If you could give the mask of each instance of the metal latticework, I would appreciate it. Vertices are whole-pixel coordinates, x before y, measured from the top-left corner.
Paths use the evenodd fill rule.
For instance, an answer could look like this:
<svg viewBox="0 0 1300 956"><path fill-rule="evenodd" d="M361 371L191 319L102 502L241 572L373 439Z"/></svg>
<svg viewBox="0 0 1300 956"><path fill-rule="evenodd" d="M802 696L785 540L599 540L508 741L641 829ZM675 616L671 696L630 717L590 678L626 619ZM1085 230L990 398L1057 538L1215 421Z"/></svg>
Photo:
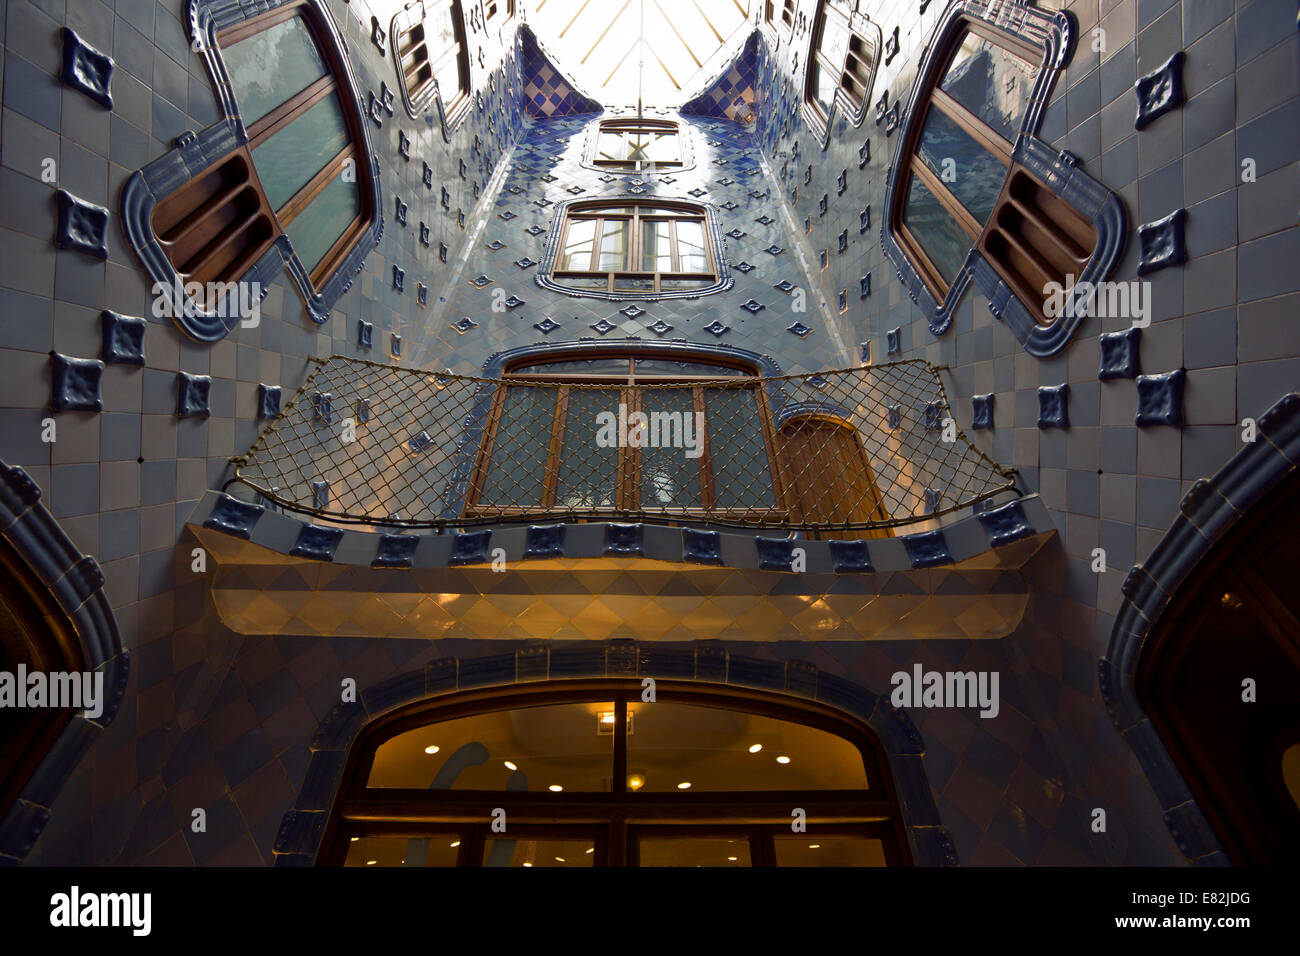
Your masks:
<svg viewBox="0 0 1300 956"><path fill-rule="evenodd" d="M932 518L1014 488L1014 471L1000 467L970 443L952 422L937 369L918 359L800 376L669 378L662 384L596 384L580 377L486 379L412 370L338 356L316 360L306 381L245 455L235 458L235 476L270 503L328 521L436 528L516 521L591 520L687 522L834 533L884 529Z"/></svg>

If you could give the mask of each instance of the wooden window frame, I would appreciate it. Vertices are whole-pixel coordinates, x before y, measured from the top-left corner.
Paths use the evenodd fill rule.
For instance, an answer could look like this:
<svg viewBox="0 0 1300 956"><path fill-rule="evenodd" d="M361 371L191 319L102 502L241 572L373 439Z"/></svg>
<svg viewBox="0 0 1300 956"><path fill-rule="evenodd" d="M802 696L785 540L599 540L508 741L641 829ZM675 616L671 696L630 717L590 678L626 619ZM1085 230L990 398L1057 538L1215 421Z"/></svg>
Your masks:
<svg viewBox="0 0 1300 956"><path fill-rule="evenodd" d="M541 682L471 691L411 704L368 725L351 747L316 860L318 866L342 866L352 836L404 836L410 838L464 832L472 837L478 824L478 851L462 836L460 865L476 865L482 858L484 808L504 807L511 824L510 833L530 831L561 839L570 834L604 837L605 854L597 842L598 865L626 866L635 852L633 840L639 827L667 827L692 835L740 827L754 831L760 840L788 830L792 805L804 808L817 834L860 831L881 840L890 865L910 865L912 861L897 792L882 743L872 729L850 716L818 702L744 688L659 679L656 700L728 710L789 721L831 733L853 744L862 756L867 790L628 791L627 704L641 701L641 679L596 678ZM611 791L529 792L367 788L375 753L381 744L406 731L458 718L523 707L610 701L615 705L615 734L612 742ZM771 865L773 858L752 861L753 865Z"/></svg>
<svg viewBox="0 0 1300 956"><path fill-rule="evenodd" d="M702 280L701 289L720 280L707 213L703 208L685 203L657 200L601 200L595 202L570 206L565 211L556 247L555 264L550 276L558 282L564 279L589 279L603 275L606 280L606 289L582 291L603 291L609 294L621 292L661 295L663 279ZM667 221L671 223L669 246L673 265L680 268L680 254L676 224L683 221L697 222L701 227L703 243L708 261L708 270L703 272L668 271L656 272L634 269L605 270L598 268L602 231L607 220L631 222L624 264L640 263L642 250L642 222ZM571 226L575 222L595 221L595 231L588 269L561 269L558 265L564 258ZM618 279L653 280L653 290L618 289ZM673 213L641 214L642 208L671 209ZM611 212L605 214L600 211L626 208L633 207L633 213Z"/></svg>
<svg viewBox="0 0 1300 956"><path fill-rule="evenodd" d="M651 384L692 390L693 411L703 413L702 453L697 460L701 505L697 507L651 507L644 509L682 518L704 520L733 511L775 522L788 519L783 471L767 394L755 369L747 363L727 361L686 351L649 355L630 349L611 349L607 351L569 353L559 350L521 359L505 370L495 391L466 500L465 517L519 518L556 512L559 507L556 501L570 385L606 385L620 388L619 400L631 412L640 410L639 395L631 386ZM558 388L550 433L542 501L535 505L490 505L480 504L492 463L494 444L511 383L539 382ZM744 507L721 510L717 508L710 448L706 388L723 384L753 392L766 450L774 505L767 509ZM594 512L628 512L641 510L641 457L639 447L619 446L614 506L585 509ZM664 373L636 375L634 362L639 358L692 361L744 370L745 376L680 375ZM555 372L529 373L518 369L544 362L627 357L628 375Z"/></svg>
<svg viewBox="0 0 1300 956"><path fill-rule="evenodd" d="M595 137L591 165L601 169L608 169L629 172L655 171L661 169L679 169L685 166L683 132L678 122L665 120L626 118L599 121ZM609 158L600 157L600 140L605 133L627 134L632 133L662 134L669 133L673 136L677 159L672 160L656 161Z"/></svg>
<svg viewBox="0 0 1300 956"><path fill-rule="evenodd" d="M217 45L223 48L293 18L300 18L326 65L326 74L273 109L246 129L248 142L238 150L245 154L258 191L268 209L269 205L252 157L252 151L311 107L329 96L336 97L348 135L348 143L298 191L270 214L279 235L286 235L286 229L351 161L357 171L360 211L314 267L302 263L314 291L332 274L371 223L369 211L373 204L371 179L359 171L369 160L359 152L359 144L365 142L358 109L349 107L348 84L340 79L347 76L347 66L310 7L304 0L298 0L242 22L217 33Z"/></svg>

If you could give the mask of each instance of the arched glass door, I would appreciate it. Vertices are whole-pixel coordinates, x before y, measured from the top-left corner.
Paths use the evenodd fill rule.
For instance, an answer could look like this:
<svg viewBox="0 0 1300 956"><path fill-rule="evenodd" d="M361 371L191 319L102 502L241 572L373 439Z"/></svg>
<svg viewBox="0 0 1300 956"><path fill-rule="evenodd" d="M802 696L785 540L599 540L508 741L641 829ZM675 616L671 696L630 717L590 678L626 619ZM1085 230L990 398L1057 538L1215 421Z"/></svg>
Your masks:
<svg viewBox="0 0 1300 956"><path fill-rule="evenodd" d="M320 863L353 866L648 866L897 865L910 862L892 787L878 742L866 727L826 707L788 697L660 680L649 702L639 679L554 682L468 694L422 704L386 719L363 735L354 748L323 846Z"/></svg>

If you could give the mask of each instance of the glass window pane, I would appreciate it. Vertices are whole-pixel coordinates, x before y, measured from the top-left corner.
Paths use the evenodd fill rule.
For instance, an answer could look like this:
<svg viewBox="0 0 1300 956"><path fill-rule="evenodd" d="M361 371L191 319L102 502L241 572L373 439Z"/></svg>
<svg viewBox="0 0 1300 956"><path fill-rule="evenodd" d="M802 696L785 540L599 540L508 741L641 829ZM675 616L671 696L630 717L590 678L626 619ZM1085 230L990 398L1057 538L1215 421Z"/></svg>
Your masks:
<svg viewBox="0 0 1300 956"><path fill-rule="evenodd" d="M677 232L679 259L679 272L696 272L701 273L709 271L708 258L704 243L704 236L702 224L696 221L682 221L677 224Z"/></svg>
<svg viewBox="0 0 1300 956"><path fill-rule="evenodd" d="M983 147L951 118L939 109L933 107L928 114L918 147L919 156L981 224L987 221L992 212L1006 176L1007 168L1000 160Z"/></svg>
<svg viewBox="0 0 1300 956"><path fill-rule="evenodd" d="M596 225L595 220L582 220L569 223L564 250L559 258L557 268L564 270L589 271L590 267L591 255Z"/></svg>
<svg viewBox="0 0 1300 956"><path fill-rule="evenodd" d="M614 703L558 704L493 712L441 722L402 732L377 747L367 786L374 788L396 788L429 790L486 790L520 792L610 791L614 734L603 731L600 715L614 712Z"/></svg>
<svg viewBox="0 0 1300 956"><path fill-rule="evenodd" d="M773 507L774 501L768 457L757 400L751 389L706 389L706 421L716 506L720 508L742 508Z"/></svg>
<svg viewBox="0 0 1300 956"><path fill-rule="evenodd" d="M491 459L479 500L481 504L503 506L541 505L543 497L551 433L556 407L557 389L550 387L534 387L514 386L508 388L492 447Z"/></svg>
<svg viewBox="0 0 1300 956"><path fill-rule="evenodd" d="M629 370L629 358L601 358L599 359L577 359L560 361L531 363L511 370L515 372L534 374L538 373L583 374L608 374L626 376Z"/></svg>
<svg viewBox="0 0 1300 956"><path fill-rule="evenodd" d="M460 96L463 90L458 56L452 55L443 60L436 68L435 77L437 81L439 93L445 106L450 105Z"/></svg>
<svg viewBox="0 0 1300 956"><path fill-rule="evenodd" d="M590 839L524 839L492 838L485 842L484 867L594 867L594 841Z"/></svg>
<svg viewBox="0 0 1300 956"><path fill-rule="evenodd" d="M430 62L436 62L456 44L456 37L453 6L448 2L436 5L426 4L424 23L428 40L429 56Z"/></svg>
<svg viewBox="0 0 1300 956"><path fill-rule="evenodd" d="M305 23L300 17L293 17L226 47L222 50L239 110L246 128L326 74L326 67Z"/></svg>
<svg viewBox="0 0 1300 956"><path fill-rule="evenodd" d="M349 842L344 867L370 866L374 867L407 866L453 867L457 865L461 837L453 832L429 837L410 838L404 837L358 837Z"/></svg>
<svg viewBox="0 0 1300 956"><path fill-rule="evenodd" d="M626 269L628 239L631 223L625 220L604 220L603 224L600 248L598 255L598 271L614 271Z"/></svg>
<svg viewBox="0 0 1300 956"><path fill-rule="evenodd" d="M332 246L361 212L361 202L358 184L337 175L284 230L302 262L309 272L315 269Z"/></svg>
<svg viewBox="0 0 1300 956"><path fill-rule="evenodd" d="M1040 68L999 46L973 33L967 33L940 85L941 89L1010 142L1014 142Z"/></svg>
<svg viewBox="0 0 1300 956"><path fill-rule="evenodd" d="M847 22L840 17L830 14L825 14L823 22L823 26L819 44L819 49L823 57L836 66L841 67L844 61L848 46L850 35Z"/></svg>
<svg viewBox="0 0 1300 956"><path fill-rule="evenodd" d="M597 160L620 161L626 159L626 146L623 133L614 131L606 131L599 135L597 151Z"/></svg>
<svg viewBox="0 0 1300 956"><path fill-rule="evenodd" d="M646 792L752 790L868 789L862 756L853 743L827 731L775 718L709 707L661 701L648 705L631 702L632 730L628 737L628 775L639 774L643 781L639 789Z"/></svg>
<svg viewBox="0 0 1300 956"><path fill-rule="evenodd" d="M270 206L277 210L300 189L349 143L349 137L337 96L330 94L311 107L254 149L251 154Z"/></svg>
<svg viewBox="0 0 1300 956"><path fill-rule="evenodd" d="M699 472L700 453L702 449L702 421L696 421L692 390L655 388L641 391L641 408L648 418L651 444L640 449L641 507L646 508L673 508L700 507L702 503Z"/></svg>
<svg viewBox="0 0 1300 956"><path fill-rule="evenodd" d="M639 866L645 867L752 867L748 836L725 837L644 836L638 839Z"/></svg>
<svg viewBox="0 0 1300 956"><path fill-rule="evenodd" d="M743 370L719 365L713 365L702 362L677 361L662 359L637 358L635 362L636 374L638 378L645 376L679 376L683 375L721 377L741 376L751 374Z"/></svg>
<svg viewBox="0 0 1300 956"><path fill-rule="evenodd" d="M646 135L644 158L652 163L658 163L679 162L679 157L676 132L668 131L652 131Z"/></svg>
<svg viewBox="0 0 1300 956"><path fill-rule="evenodd" d="M558 474L556 501L557 507L597 508L597 507L613 508L616 503L617 472L618 473L618 429L605 427L611 419L598 417L603 413L611 418L617 426L621 390L617 387L569 388Z"/></svg>
<svg viewBox="0 0 1300 956"><path fill-rule="evenodd" d="M778 866L793 867L846 867L887 866L883 845L880 840L856 836L819 836L814 833L807 833L800 835L774 835L776 862Z"/></svg>
<svg viewBox="0 0 1300 956"><path fill-rule="evenodd" d="M673 272L671 253L671 224L667 221L647 221L642 223L642 259L640 268L644 271L653 272Z"/></svg>
<svg viewBox="0 0 1300 956"><path fill-rule="evenodd" d="M837 78L827 70L823 69L819 63L815 62L809 67L809 85L810 97L816 104L823 116L829 116L831 111L837 86Z"/></svg>
<svg viewBox="0 0 1300 956"><path fill-rule="evenodd" d="M903 221L929 257L946 283L951 283L961 267L972 244L970 238L951 215L917 177L913 175L903 213Z"/></svg>

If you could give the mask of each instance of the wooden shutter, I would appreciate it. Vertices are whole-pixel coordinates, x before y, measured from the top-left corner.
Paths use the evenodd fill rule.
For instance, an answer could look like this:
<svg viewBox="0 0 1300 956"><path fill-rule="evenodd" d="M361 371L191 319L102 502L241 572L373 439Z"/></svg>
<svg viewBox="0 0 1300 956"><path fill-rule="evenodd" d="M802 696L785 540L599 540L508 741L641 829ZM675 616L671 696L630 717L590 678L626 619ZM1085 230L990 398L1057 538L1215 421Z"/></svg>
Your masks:
<svg viewBox="0 0 1300 956"><path fill-rule="evenodd" d="M784 473L784 483L793 521L806 524L881 521L888 519L865 449L856 429L848 423L821 416L805 415L789 419L779 431L777 447ZM868 531L822 531L816 534L821 538L877 538L893 536L892 528Z"/></svg>
<svg viewBox="0 0 1300 956"><path fill-rule="evenodd" d="M1067 275L1077 281L1092 254L1097 238L1095 227L1063 199L1052 192L1020 165L1013 164L992 213L978 242L979 250L1025 305L1035 310L1037 320L1043 325L1052 324L1043 309L1048 284L1054 282L1068 289Z"/></svg>

